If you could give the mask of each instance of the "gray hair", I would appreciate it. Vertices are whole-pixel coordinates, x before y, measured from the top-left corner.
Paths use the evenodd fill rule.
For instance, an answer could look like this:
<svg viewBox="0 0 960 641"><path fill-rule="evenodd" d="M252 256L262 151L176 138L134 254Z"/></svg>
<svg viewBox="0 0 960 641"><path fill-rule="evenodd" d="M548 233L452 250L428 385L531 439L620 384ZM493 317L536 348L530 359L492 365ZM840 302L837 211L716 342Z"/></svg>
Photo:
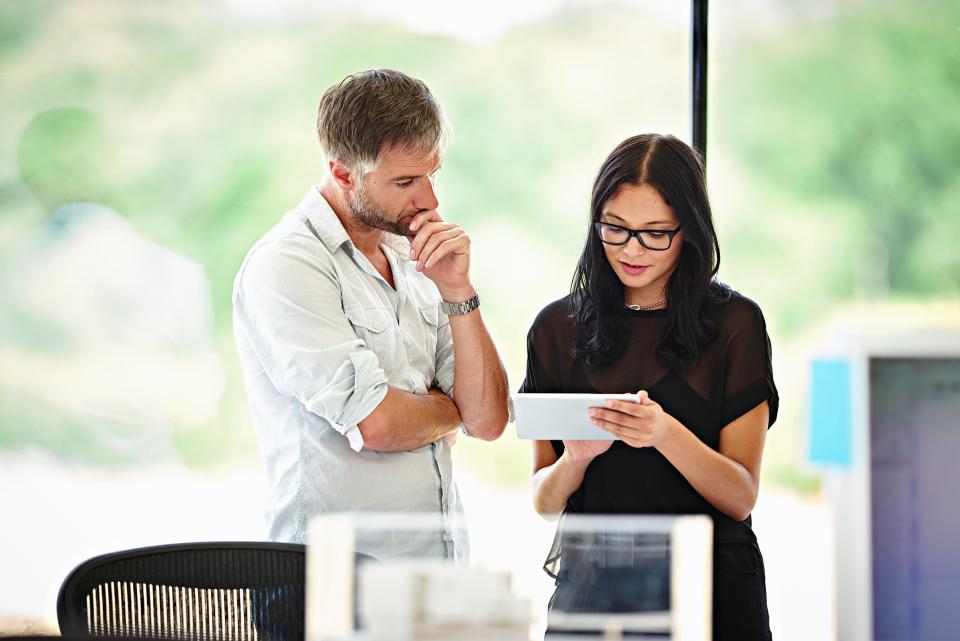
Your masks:
<svg viewBox="0 0 960 641"><path fill-rule="evenodd" d="M449 125L441 105L423 82L398 71L387 69L375 69L352 74L325 92L318 107L317 132L323 150L329 160L340 160L350 165L363 176L373 169L383 145L395 145L407 151L431 151L443 148L449 139Z"/></svg>

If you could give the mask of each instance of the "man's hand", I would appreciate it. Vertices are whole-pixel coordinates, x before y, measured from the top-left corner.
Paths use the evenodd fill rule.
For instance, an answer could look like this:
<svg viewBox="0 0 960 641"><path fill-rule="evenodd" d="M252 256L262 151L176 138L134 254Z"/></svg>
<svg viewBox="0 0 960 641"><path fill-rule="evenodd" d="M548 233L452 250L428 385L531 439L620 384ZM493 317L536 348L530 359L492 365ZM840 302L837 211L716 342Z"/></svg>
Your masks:
<svg viewBox="0 0 960 641"><path fill-rule="evenodd" d="M470 298L474 293L469 277L471 239L464 230L454 223L444 222L435 209L417 214L409 226L416 234L411 243L410 259L417 261L417 271L422 272L436 284L444 300L452 302L461 302Z"/></svg>
<svg viewBox="0 0 960 641"><path fill-rule="evenodd" d="M473 313L450 316L449 330L454 356L452 392L463 425L475 439L494 440L502 434L509 417L507 375L480 313L477 309ZM417 261L417 269L435 283L443 300L452 303L466 302L477 293L469 279L471 239L458 225L444 222L435 210L419 212L411 222L410 229L415 235L411 243L411 260ZM445 365L449 363L449 351L446 357Z"/></svg>

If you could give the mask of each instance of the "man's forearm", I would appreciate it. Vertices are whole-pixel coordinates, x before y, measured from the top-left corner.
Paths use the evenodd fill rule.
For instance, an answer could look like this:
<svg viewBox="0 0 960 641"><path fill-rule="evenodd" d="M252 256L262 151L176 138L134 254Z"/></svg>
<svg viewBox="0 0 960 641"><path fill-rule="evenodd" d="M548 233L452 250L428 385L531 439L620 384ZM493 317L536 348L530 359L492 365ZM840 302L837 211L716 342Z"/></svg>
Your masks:
<svg viewBox="0 0 960 641"><path fill-rule="evenodd" d="M407 392L389 386L387 395L372 413L358 425L366 448L378 451L410 451L434 442L459 428L461 421L457 407L452 400L440 390L432 389L426 395Z"/></svg>
<svg viewBox="0 0 960 641"><path fill-rule="evenodd" d="M465 315L449 316L455 356L453 397L460 414L463 424L471 436L487 440L494 440L501 435L508 421L508 385L506 373L492 340L483 322L479 308Z"/></svg>

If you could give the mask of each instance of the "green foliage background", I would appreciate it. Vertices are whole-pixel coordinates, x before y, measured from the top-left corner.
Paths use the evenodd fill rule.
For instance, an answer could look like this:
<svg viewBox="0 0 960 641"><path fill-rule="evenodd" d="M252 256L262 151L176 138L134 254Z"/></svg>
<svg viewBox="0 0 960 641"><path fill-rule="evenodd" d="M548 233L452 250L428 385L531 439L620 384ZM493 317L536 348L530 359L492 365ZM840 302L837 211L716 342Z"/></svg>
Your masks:
<svg viewBox="0 0 960 641"><path fill-rule="evenodd" d="M445 104L456 133L441 174L441 210L471 231L476 245L475 279L484 297L485 313L517 388L523 375L525 330L541 305L565 294L586 226L586 210L593 173L607 152L625 136L642 131L665 131L688 137L688 29L625 4L573 4L542 21L517 27L482 45L412 32L398 24L313 14L264 19L233 12L214 2L9 1L0 2L0 252L48 214L23 186L15 161L16 140L32 115L51 107L80 104L108 122L122 161L110 177L108 201L144 235L203 264L212 286L217 346L226 365L227 385L219 418L198 430L176 430L173 440L184 459L197 467L255 459L256 451L229 328L231 280L247 249L321 177L322 163L313 130L314 109L324 89L354 70L379 66L399 68L426 81ZM826 19L797 18L773 29L728 35L715 26L712 36L709 172L723 254L721 277L763 305L778 353L834 306L850 300L956 298L960 289L960 221L956 204L960 198L960 17L954 2L930 0L911 3L843 3ZM95 447L72 434L69 417L11 390L0 390L0 448L45 447L64 459L103 463ZM494 445L465 443L458 449L477 473L499 483L524 483L528 472L528 447L509 435ZM784 413L766 460L774 479L797 486L810 485L800 465L802 412ZM780 387L800 378L788 371Z"/></svg>

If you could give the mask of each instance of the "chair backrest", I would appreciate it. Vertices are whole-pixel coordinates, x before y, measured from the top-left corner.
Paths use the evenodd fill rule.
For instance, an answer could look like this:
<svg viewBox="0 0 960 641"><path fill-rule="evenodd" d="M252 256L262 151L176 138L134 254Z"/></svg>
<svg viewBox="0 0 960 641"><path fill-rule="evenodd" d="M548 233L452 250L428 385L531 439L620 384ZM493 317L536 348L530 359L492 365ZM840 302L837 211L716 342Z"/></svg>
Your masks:
<svg viewBox="0 0 960 641"><path fill-rule="evenodd" d="M110 636L217 641L303 641L305 609L305 545L259 542L177 544L136 549L97 556L81 564L68 575L61 587L58 599L58 619L62 635Z"/></svg>
<svg viewBox="0 0 960 641"><path fill-rule="evenodd" d="M55 634L21 635L9 635L4 633L0 635L1 641L90 641L91 637L89 635L75 636L63 636ZM128 637L96 637L96 641L155 641L154 639L137 637Z"/></svg>

